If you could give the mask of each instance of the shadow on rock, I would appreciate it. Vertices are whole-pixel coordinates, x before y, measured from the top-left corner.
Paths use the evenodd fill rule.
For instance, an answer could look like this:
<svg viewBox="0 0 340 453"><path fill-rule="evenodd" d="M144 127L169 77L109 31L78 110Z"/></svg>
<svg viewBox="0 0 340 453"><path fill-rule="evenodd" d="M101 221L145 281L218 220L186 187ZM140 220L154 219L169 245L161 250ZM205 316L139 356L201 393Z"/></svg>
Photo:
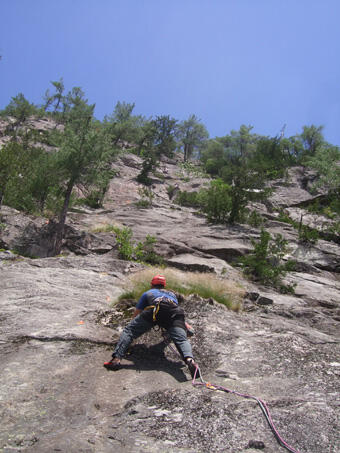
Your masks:
<svg viewBox="0 0 340 453"><path fill-rule="evenodd" d="M166 357L165 352L167 345L166 341L160 341L162 342L149 346L142 344L136 344L130 347L126 360L133 362L129 364L125 363L121 363L120 369L135 370L139 372L152 370L165 372L169 374L179 382L185 382L189 380L183 370L184 362L179 359L176 361L170 360Z"/></svg>

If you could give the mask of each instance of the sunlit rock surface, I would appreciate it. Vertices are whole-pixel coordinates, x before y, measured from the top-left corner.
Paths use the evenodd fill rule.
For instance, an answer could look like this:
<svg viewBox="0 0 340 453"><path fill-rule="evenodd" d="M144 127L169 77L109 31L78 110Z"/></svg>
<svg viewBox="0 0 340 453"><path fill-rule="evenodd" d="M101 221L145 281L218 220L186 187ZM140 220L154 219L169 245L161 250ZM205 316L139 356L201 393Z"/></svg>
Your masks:
<svg viewBox="0 0 340 453"><path fill-rule="evenodd" d="M162 169L164 178L155 178L153 207L139 210L134 204L140 197L135 179L141 161L134 156L126 156L117 166L120 176L112 180L103 209L69 213L62 257L44 257L49 245L47 234L42 242L39 232L49 229L45 219L34 219L3 206L1 210L0 253L0 343L1 365L0 410L0 452L63 452L67 453L152 452L181 453L256 452L261 445L266 453L285 451L277 442L256 402L236 395L193 386L186 368L175 352L164 343L160 332L154 331L135 341L119 372L107 372L101 364L110 358L114 344L127 321L128 307L111 305L125 289L129 275L143 266L119 260L114 235L97 228L106 225L130 226L137 242L150 234L158 239L158 250L167 264L183 270L214 272L221 278L243 286L246 294L241 312L235 313L211 301L192 296L181 302L196 333L191 342L204 379L210 382L266 401L277 429L287 443L301 453L339 453L340 311L339 244L320 240L316 245L302 246L293 227L276 220L273 213L267 212L269 232L281 234L289 240L289 256L297 260L297 269L286 277L286 282L296 284L295 295L285 295L246 280L233 264L235 259L252 250L251 239L258 239L261 230L243 225L231 227L210 225L192 210L176 206L167 194L167 185L179 184L182 190L196 190L204 180L192 178L189 182L182 180L175 161L164 162ZM33 244L39 259L32 259L13 253L20 246L32 252ZM301 202L301 186L294 202ZM299 187L291 185L291 192Z"/></svg>

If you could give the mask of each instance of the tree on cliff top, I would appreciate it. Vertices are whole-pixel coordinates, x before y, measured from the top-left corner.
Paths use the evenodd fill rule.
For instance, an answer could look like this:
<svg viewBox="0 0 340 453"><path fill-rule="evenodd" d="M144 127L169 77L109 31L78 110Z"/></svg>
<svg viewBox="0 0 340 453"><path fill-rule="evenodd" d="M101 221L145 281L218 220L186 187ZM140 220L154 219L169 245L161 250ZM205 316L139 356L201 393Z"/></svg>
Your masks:
<svg viewBox="0 0 340 453"><path fill-rule="evenodd" d="M228 219L228 223L241 222L245 208L249 201L264 198L267 192L264 188L264 181L266 178L267 168L260 157L265 148L266 140L271 140L251 133L252 127L248 126L242 125L238 131L231 131L230 135L225 136L209 142L207 147L202 154L202 159L206 166L206 169L211 171L214 175L218 175L226 183L230 186L229 194L231 199L230 213Z"/></svg>
<svg viewBox="0 0 340 453"><path fill-rule="evenodd" d="M137 177L137 181L146 185L150 185L151 181L148 174L155 171L162 157L163 156L171 158L174 154L177 145L176 141L177 125L177 120L167 115L161 115L163 116L158 116L154 119L147 122L143 125L141 139L138 150L143 159L142 169L140 173Z"/></svg>
<svg viewBox="0 0 340 453"><path fill-rule="evenodd" d="M200 152L206 140L209 136L208 132L205 126L198 119L195 115L190 115L188 119L181 122L178 126L178 131L177 136L180 142L179 145L183 150L185 163L196 152Z"/></svg>
<svg viewBox="0 0 340 453"><path fill-rule="evenodd" d="M102 127L97 127L93 115L95 105L89 105L81 89L76 87L71 90L63 101L65 104L64 127L64 131L55 131L55 136L56 144L60 150L57 153L57 167L60 179L64 182L64 187L63 204L60 211L55 239L54 250L55 254L60 253L66 217L69 207L72 191L76 184L80 183L84 185L93 184L100 178L107 168L106 166L113 154L113 150L109 143L108 137Z"/></svg>

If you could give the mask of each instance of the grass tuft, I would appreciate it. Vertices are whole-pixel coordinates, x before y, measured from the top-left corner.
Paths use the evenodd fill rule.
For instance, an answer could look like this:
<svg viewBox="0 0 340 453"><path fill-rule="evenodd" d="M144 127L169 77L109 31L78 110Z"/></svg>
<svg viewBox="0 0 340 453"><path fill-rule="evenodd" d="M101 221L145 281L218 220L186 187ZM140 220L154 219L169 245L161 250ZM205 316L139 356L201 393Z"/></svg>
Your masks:
<svg viewBox="0 0 340 453"><path fill-rule="evenodd" d="M104 224L99 224L92 228L90 231L94 233L107 233L111 232L113 233L115 229L116 229L118 225L114 224L102 223Z"/></svg>
<svg viewBox="0 0 340 453"><path fill-rule="evenodd" d="M239 286L232 282L218 278L216 275L208 273L185 272L171 268L148 267L131 275L128 283L123 294L119 298L119 300L128 299L138 300L142 293L150 289L150 283L153 276L157 274L163 274L168 282L166 288L172 290L185 296L192 294L196 294L205 299L211 298L232 310L239 311L242 305L242 301L245 291Z"/></svg>

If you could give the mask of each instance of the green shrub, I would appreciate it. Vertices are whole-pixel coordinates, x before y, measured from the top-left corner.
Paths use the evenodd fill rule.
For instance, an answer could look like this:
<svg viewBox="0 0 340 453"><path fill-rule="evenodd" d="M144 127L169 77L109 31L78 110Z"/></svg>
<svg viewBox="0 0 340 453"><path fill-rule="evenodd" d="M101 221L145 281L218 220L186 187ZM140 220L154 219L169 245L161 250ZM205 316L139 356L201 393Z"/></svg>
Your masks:
<svg viewBox="0 0 340 453"><path fill-rule="evenodd" d="M156 242L156 238L148 234L143 242L138 242L134 250L134 254L137 261L152 264L154 265L163 263L163 258L156 253L154 249Z"/></svg>
<svg viewBox="0 0 340 453"><path fill-rule="evenodd" d="M87 206L91 208L96 209L100 208L102 206L103 192L99 190L95 190L91 192L84 198L78 198L75 202L76 205L85 206Z"/></svg>
<svg viewBox="0 0 340 453"><path fill-rule="evenodd" d="M172 199L177 189L177 187L173 185L168 185L166 190L170 200Z"/></svg>
<svg viewBox="0 0 340 453"><path fill-rule="evenodd" d="M202 189L198 192L185 192L187 191L180 192L176 195L175 202L180 205L190 207L199 208L206 216L209 222L216 223L227 223L231 210L231 198L230 194L231 190L230 186L219 179L210 182L210 187Z"/></svg>
<svg viewBox="0 0 340 453"><path fill-rule="evenodd" d="M308 211L317 214L323 215L331 219L335 219L337 215L340 215L340 195L339 191L335 191L330 194L328 194L326 198L322 200L322 201L318 199L311 203L308 207Z"/></svg>
<svg viewBox="0 0 340 453"><path fill-rule="evenodd" d="M288 241L286 240L279 234L272 238L269 232L262 229L260 239L258 242L251 240L254 247L253 252L246 256L242 257L239 261L246 275L264 284L272 286L278 289L292 290L291 286L283 285L281 281L288 271L294 270L294 262L290 260L286 263L282 262L283 256L288 252Z"/></svg>
<svg viewBox="0 0 340 453"><path fill-rule="evenodd" d="M132 242L132 230L128 227L118 228L120 227L114 227L113 231L114 231L118 247L119 257L124 260L133 260L134 252L134 246Z"/></svg>
<svg viewBox="0 0 340 453"><path fill-rule="evenodd" d="M140 194L141 199L135 203L136 206L140 208L147 208L152 206L152 202L154 197L154 192L153 194L152 190L147 187L140 187L138 190L139 196Z"/></svg>
<svg viewBox="0 0 340 453"><path fill-rule="evenodd" d="M326 233L335 234L340 235L340 222L337 222L333 224L328 226L326 230Z"/></svg>
<svg viewBox="0 0 340 453"><path fill-rule="evenodd" d="M204 189L200 191L200 203L203 211L206 215L209 222L216 223L227 223L231 210L232 205L231 194L231 186L230 186L218 178L217 180L211 181L209 189Z"/></svg>
<svg viewBox="0 0 340 453"><path fill-rule="evenodd" d="M245 223L246 223L253 227L258 228L263 226L265 222L265 220L257 211L253 210L251 213L245 216Z"/></svg>
<svg viewBox="0 0 340 453"><path fill-rule="evenodd" d="M302 224L302 215L300 222L295 221L288 216L284 211L280 211L280 216L279 214L278 220L282 222L288 223L294 227L298 231L298 235L299 241L303 243L316 244L319 238L319 233L317 229L311 228L306 225ZM314 204L315 209L316 204Z"/></svg>
<svg viewBox="0 0 340 453"><path fill-rule="evenodd" d="M181 174L179 175L182 179L187 181L188 183L190 180L190 176L200 178L208 177L207 173L204 171L203 167L199 166L187 161L188 162L179 163L179 165L178 165L181 170Z"/></svg>
<svg viewBox="0 0 340 453"><path fill-rule="evenodd" d="M150 207L150 203L149 201L145 199L142 199L135 202L135 206L140 209L150 208L148 207Z"/></svg>
<svg viewBox="0 0 340 453"><path fill-rule="evenodd" d="M333 213L335 213L338 215L340 215L340 190L338 190L334 197L330 202L329 207Z"/></svg>
<svg viewBox="0 0 340 453"><path fill-rule="evenodd" d="M277 220L281 222L287 223L293 226L295 227L293 228L298 228L299 223L295 221L291 219L291 218L284 210L280 210L279 213L278 219Z"/></svg>
<svg viewBox="0 0 340 453"><path fill-rule="evenodd" d="M331 206L328 206L324 208L322 212L324 215L330 219L335 219L337 215L332 209Z"/></svg>
<svg viewBox="0 0 340 453"><path fill-rule="evenodd" d="M146 186L151 186L152 184L152 180L149 176L149 173L153 171L155 167L155 161L153 156L146 156L143 161L142 168L141 172L138 174L136 180L140 183Z"/></svg>
<svg viewBox="0 0 340 453"><path fill-rule="evenodd" d="M174 202L182 206L191 207L197 208L200 207L200 201L198 192L192 192L182 191L184 192L179 192L176 196Z"/></svg>
<svg viewBox="0 0 340 453"><path fill-rule="evenodd" d="M316 244L319 238L319 232L315 229L308 227L305 225L301 225L299 229L299 241L303 243L312 244Z"/></svg>
<svg viewBox="0 0 340 453"><path fill-rule="evenodd" d="M132 239L132 230L127 227L120 228L115 226L113 230L116 237L118 248L119 257L124 260L132 261L136 261L148 263L153 264L162 264L163 258L154 251L154 247L156 243L156 238L150 235L147 235L145 240L136 244L134 242Z"/></svg>

